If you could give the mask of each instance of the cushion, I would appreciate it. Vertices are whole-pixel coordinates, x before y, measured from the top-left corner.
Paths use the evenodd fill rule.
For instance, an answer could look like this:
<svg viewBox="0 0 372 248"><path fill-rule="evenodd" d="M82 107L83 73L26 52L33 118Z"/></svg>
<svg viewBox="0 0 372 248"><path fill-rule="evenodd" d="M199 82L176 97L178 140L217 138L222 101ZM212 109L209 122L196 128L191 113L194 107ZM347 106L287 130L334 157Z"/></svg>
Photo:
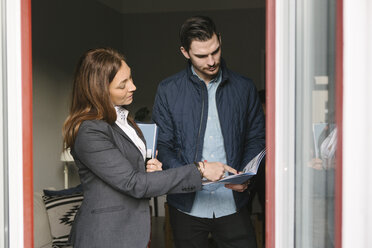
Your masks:
<svg viewBox="0 0 372 248"><path fill-rule="evenodd" d="M44 195L51 196L58 196L71 195L77 193L82 193L83 191L82 186L80 183L78 186L66 189L60 190L55 190L45 189L43 190L44 194Z"/></svg>
<svg viewBox="0 0 372 248"><path fill-rule="evenodd" d="M55 191L48 190L44 190L44 194L43 198L48 216L53 240L53 248L64 247L70 245L68 241L69 236L72 224L74 220L76 214L79 209L83 199L83 195L82 191L81 186L72 189Z"/></svg>

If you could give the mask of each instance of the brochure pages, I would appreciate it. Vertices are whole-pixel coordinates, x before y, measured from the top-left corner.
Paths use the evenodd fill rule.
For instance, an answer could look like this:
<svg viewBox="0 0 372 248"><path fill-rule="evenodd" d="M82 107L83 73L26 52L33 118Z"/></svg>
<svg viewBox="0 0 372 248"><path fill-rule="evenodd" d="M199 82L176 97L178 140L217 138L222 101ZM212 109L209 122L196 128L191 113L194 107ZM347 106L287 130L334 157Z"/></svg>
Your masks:
<svg viewBox="0 0 372 248"><path fill-rule="evenodd" d="M143 134L146 141L147 152L146 155L147 158L155 158L156 154L157 141L158 133L158 128L156 124L154 123L137 123L138 126L141 130Z"/></svg>
<svg viewBox="0 0 372 248"><path fill-rule="evenodd" d="M213 183L234 184L241 184L245 182L255 175L256 175L261 162L264 157L265 157L266 153L266 148L265 148L245 166L241 174L227 176L220 180L215 182L212 182L207 180L203 181L203 185L213 184Z"/></svg>

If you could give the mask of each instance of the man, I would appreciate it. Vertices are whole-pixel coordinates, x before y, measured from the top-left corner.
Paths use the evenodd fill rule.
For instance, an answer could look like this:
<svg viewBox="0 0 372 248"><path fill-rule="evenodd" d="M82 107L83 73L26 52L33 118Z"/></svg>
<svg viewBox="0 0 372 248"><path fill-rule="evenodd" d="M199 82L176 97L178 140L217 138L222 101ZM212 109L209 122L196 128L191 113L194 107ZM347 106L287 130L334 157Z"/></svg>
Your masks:
<svg viewBox="0 0 372 248"><path fill-rule="evenodd" d="M252 81L227 69L225 64L221 57L221 37L211 19L203 16L195 16L186 20L180 29L181 52L189 62L186 69L162 81L159 85L155 100L153 111L153 118L159 127L158 146L158 159L163 162L163 169L182 166L191 162L206 161L218 161L229 165L239 171L256 155L264 148L265 144L264 118L260 102L254 85ZM203 190L197 193L168 195L167 199L170 206L170 219L176 248L207 247L209 233L220 247L256 247L255 238L246 205L249 200L248 183L238 185L212 185L204 186Z"/></svg>

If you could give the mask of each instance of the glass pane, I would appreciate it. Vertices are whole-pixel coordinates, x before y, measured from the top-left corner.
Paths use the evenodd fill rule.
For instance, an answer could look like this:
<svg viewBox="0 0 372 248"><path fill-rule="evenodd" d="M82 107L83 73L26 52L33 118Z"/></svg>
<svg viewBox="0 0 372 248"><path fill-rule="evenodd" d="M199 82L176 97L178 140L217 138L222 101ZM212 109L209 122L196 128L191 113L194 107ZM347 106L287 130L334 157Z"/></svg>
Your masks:
<svg viewBox="0 0 372 248"><path fill-rule="evenodd" d="M296 141L296 174L295 188L296 192L295 199L295 241L296 247L307 248L315 248L334 247L334 162L337 136L335 122L335 84L334 80L335 50L335 0L298 0L296 10Z"/></svg>

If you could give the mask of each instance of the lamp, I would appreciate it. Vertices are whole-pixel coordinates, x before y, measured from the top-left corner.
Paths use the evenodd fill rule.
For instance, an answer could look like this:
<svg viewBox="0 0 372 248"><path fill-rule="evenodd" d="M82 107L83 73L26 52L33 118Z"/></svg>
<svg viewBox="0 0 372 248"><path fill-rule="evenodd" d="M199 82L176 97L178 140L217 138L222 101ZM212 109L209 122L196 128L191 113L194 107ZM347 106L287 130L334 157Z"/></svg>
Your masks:
<svg viewBox="0 0 372 248"><path fill-rule="evenodd" d="M68 187L68 164L72 162L74 162L74 160L70 152L70 148L67 148L66 150L65 148L61 154L60 160L63 162L64 162L64 188L67 189Z"/></svg>

